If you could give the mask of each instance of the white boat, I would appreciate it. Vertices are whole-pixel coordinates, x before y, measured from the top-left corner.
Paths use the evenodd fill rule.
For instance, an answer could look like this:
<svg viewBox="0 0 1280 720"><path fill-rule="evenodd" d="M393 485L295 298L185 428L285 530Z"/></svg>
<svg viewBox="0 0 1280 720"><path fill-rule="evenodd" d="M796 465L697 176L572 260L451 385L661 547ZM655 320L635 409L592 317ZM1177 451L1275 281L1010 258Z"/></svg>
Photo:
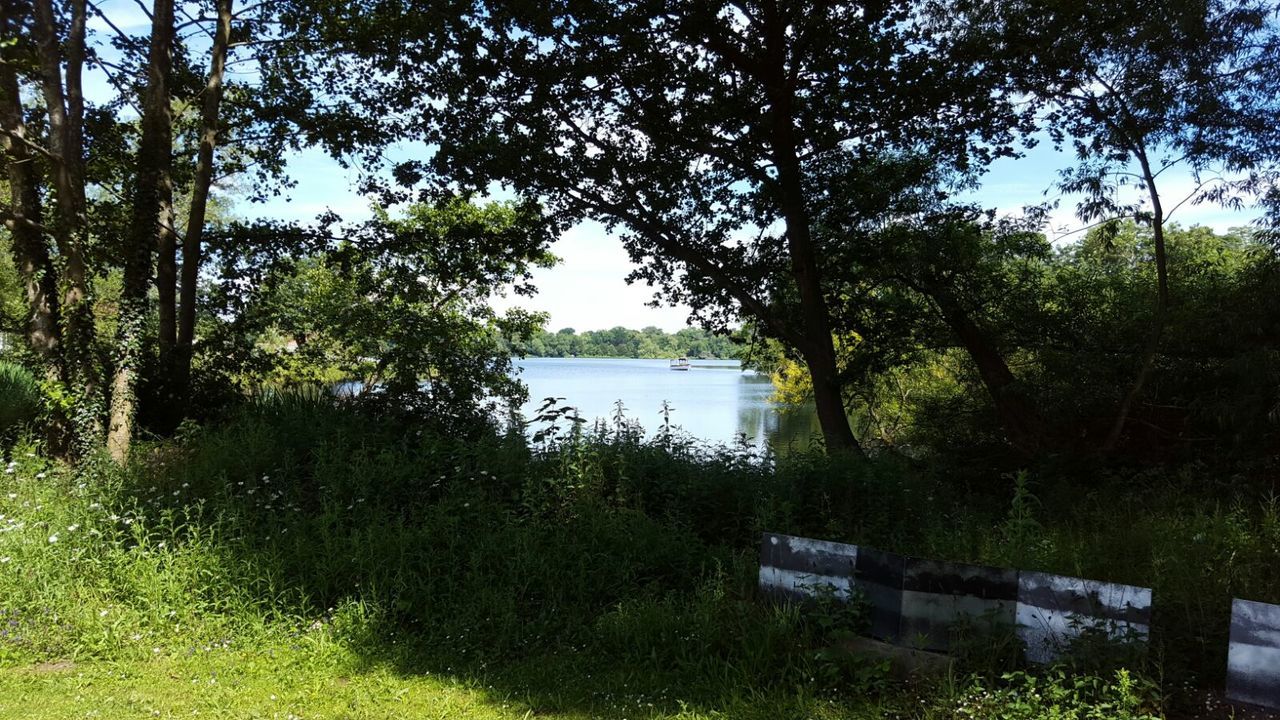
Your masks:
<svg viewBox="0 0 1280 720"><path fill-rule="evenodd" d="M690 369L690 363L686 356L670 360L670 370L687 371Z"/></svg>

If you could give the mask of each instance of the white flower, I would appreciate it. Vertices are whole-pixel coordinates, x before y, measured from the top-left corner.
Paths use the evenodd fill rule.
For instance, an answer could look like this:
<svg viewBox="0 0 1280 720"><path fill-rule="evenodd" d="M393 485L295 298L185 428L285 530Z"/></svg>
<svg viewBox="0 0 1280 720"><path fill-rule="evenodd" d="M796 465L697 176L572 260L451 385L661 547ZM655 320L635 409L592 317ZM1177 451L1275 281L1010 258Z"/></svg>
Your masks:
<svg viewBox="0 0 1280 720"><path fill-rule="evenodd" d="M46 477L46 473L45 472L41 472L36 474L36 479L42 479Z"/></svg>
<svg viewBox="0 0 1280 720"><path fill-rule="evenodd" d="M59 537L56 533L49 536L48 541L50 544L58 542Z"/></svg>
<svg viewBox="0 0 1280 720"><path fill-rule="evenodd" d="M0 564L2 564L7 563L11 561L11 557L9 556L2 556L4 557L0 557Z"/></svg>
<svg viewBox="0 0 1280 720"><path fill-rule="evenodd" d="M74 532L80 528L79 524L73 524L69 526L68 526L67 530L70 532Z"/></svg>
<svg viewBox="0 0 1280 720"><path fill-rule="evenodd" d="M104 609L99 612L99 617L105 617L108 615L109 611L108 609Z"/></svg>

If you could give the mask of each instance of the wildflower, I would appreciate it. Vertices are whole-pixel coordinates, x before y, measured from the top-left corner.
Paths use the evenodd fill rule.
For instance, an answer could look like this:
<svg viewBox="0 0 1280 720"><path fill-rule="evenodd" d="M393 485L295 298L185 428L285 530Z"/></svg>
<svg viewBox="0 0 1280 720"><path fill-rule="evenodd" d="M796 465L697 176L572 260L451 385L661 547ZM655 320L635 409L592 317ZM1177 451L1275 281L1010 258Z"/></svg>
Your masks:
<svg viewBox="0 0 1280 720"><path fill-rule="evenodd" d="M105 617L108 615L109 611L108 609L104 609L99 612L99 617Z"/></svg>
<svg viewBox="0 0 1280 720"><path fill-rule="evenodd" d="M52 544L58 542L59 537L56 533L48 536L48 542Z"/></svg>
<svg viewBox="0 0 1280 720"><path fill-rule="evenodd" d="M40 472L35 475L36 479L43 479L47 476L45 472Z"/></svg>
<svg viewBox="0 0 1280 720"><path fill-rule="evenodd" d="M4 564L10 562L12 557L8 556L2 556L4 557L0 557L0 564Z"/></svg>

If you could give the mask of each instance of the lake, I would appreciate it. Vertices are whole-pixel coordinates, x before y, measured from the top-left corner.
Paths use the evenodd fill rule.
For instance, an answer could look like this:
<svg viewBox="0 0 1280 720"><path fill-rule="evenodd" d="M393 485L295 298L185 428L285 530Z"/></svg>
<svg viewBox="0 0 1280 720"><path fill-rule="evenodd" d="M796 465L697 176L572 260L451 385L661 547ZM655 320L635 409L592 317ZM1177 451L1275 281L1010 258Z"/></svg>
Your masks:
<svg viewBox="0 0 1280 720"><path fill-rule="evenodd" d="M546 397L565 398L559 405L574 406L588 423L598 418L610 421L615 412L615 403L621 399L626 417L639 422L650 438L662 424L661 410L664 399L672 406L671 422L693 437L715 443L734 443L744 434L749 444L762 448L766 443L781 451L793 443L802 448L820 431L812 408L780 409L767 402L773 390L768 377L742 370L737 360L692 360L689 371L672 371L665 359L528 358L515 360L521 380L528 386L530 399L521 410L526 419L532 419Z"/></svg>

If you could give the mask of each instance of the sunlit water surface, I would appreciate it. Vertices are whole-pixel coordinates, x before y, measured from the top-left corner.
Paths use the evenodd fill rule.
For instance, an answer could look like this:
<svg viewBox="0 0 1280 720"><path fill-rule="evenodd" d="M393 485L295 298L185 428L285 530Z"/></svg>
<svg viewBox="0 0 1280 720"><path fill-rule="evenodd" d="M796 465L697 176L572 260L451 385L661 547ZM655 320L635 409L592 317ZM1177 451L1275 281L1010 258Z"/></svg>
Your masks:
<svg viewBox="0 0 1280 720"><path fill-rule="evenodd" d="M627 419L638 422L650 438L661 427L663 401L671 406L671 423L695 438L713 443L737 443L745 436L746 442L759 448L767 443L781 452L791 447L806 447L819 430L811 407L783 411L767 401L773 390L768 377L744 370L736 360L693 360L689 371L672 371L666 359L529 358L516 361L520 378L529 388L529 401L521 409L526 420L532 420L546 397L565 398L556 406L573 406L588 423L600 419L611 422L620 399Z"/></svg>

